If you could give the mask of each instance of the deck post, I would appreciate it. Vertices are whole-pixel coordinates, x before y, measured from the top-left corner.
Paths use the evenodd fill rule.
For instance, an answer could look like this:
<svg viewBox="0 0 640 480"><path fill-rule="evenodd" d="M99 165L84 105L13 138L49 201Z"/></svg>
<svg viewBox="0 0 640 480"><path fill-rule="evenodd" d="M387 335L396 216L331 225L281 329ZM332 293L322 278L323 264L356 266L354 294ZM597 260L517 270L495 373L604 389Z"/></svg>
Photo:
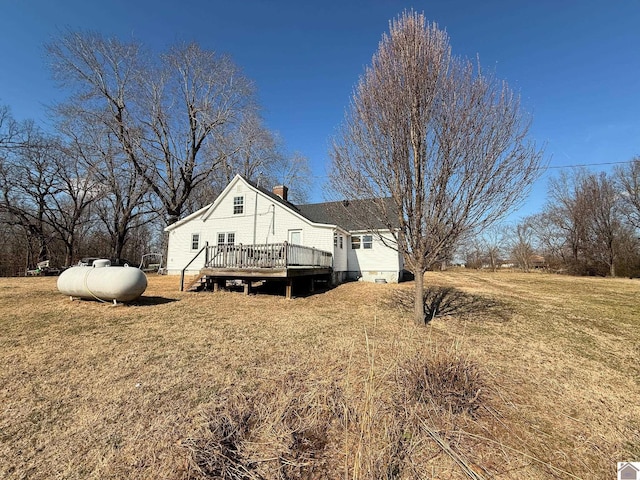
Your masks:
<svg viewBox="0 0 640 480"><path fill-rule="evenodd" d="M289 266L288 257L289 257L288 252L289 254L289 245L287 241L285 241L283 245L284 245L284 266L287 267Z"/></svg>
<svg viewBox="0 0 640 480"><path fill-rule="evenodd" d="M288 299L291 299L292 297L292 291L293 279L288 279L286 283L285 293L285 297Z"/></svg>
<svg viewBox="0 0 640 480"><path fill-rule="evenodd" d="M213 292L216 292L225 290L226 282L224 279L216 278L214 279L213 288Z"/></svg>
<svg viewBox="0 0 640 480"><path fill-rule="evenodd" d="M250 280L248 281L245 280L244 283L244 293L245 295L249 295L250 291L251 282Z"/></svg>
<svg viewBox="0 0 640 480"><path fill-rule="evenodd" d="M313 292L315 291L315 286L314 277L312 274L310 277L310 291Z"/></svg>

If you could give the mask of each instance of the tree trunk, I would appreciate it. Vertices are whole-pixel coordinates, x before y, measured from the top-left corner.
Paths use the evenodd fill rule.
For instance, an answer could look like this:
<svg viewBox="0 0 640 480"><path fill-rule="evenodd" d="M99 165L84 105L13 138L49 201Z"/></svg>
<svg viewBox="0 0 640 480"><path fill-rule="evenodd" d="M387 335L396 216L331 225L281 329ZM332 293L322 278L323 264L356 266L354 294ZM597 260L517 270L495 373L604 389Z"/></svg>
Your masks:
<svg viewBox="0 0 640 480"><path fill-rule="evenodd" d="M119 232L115 234L115 243L113 247L113 257L117 259L121 259L123 252L126 240L126 233Z"/></svg>
<svg viewBox="0 0 640 480"><path fill-rule="evenodd" d="M425 323L424 293L424 272L420 271L417 271L414 273L415 277L414 307L414 318L415 322L419 325L424 325Z"/></svg>
<svg viewBox="0 0 640 480"><path fill-rule="evenodd" d="M72 264L75 244L75 240L74 236L70 234L65 240L65 266L71 266Z"/></svg>
<svg viewBox="0 0 640 480"><path fill-rule="evenodd" d="M611 277L616 277L615 261L613 257L611 255L609 267L609 272Z"/></svg>
<svg viewBox="0 0 640 480"><path fill-rule="evenodd" d="M72 246L65 244L65 266L71 266L72 264L73 253L72 252Z"/></svg>

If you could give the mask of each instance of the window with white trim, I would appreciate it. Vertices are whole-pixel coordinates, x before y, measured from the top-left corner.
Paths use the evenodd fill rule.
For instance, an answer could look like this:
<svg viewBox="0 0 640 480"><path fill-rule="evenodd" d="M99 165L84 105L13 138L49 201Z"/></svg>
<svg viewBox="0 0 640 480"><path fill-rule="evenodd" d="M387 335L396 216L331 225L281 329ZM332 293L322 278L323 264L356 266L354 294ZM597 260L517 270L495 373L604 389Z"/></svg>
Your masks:
<svg viewBox="0 0 640 480"><path fill-rule="evenodd" d="M235 233L233 232L227 232L223 233L218 233L217 236L217 245L234 245L235 243Z"/></svg>
<svg viewBox="0 0 640 480"><path fill-rule="evenodd" d="M244 210L244 197L242 196L235 196L233 202L233 214L243 214Z"/></svg>
<svg viewBox="0 0 640 480"><path fill-rule="evenodd" d="M373 245L373 235L352 235L351 240L351 249L372 249Z"/></svg>
<svg viewBox="0 0 640 480"><path fill-rule="evenodd" d="M191 250L198 250L199 248L200 233L193 233L191 237Z"/></svg>

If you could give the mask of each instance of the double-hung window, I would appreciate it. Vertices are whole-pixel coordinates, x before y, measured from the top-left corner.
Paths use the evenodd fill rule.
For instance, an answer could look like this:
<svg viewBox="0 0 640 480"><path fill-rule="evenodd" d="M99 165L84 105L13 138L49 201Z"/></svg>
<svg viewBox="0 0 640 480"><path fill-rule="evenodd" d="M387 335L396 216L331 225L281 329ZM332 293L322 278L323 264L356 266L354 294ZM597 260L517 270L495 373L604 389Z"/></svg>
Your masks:
<svg viewBox="0 0 640 480"><path fill-rule="evenodd" d="M198 250L199 248L200 233L193 233L191 237L191 250Z"/></svg>
<svg viewBox="0 0 640 480"><path fill-rule="evenodd" d="M218 233L217 238L217 244L220 245L234 245L235 241L235 233L231 232L227 233Z"/></svg>
<svg viewBox="0 0 640 480"><path fill-rule="evenodd" d="M244 212L244 197L242 196L235 196L233 200L233 213L234 215L239 214L243 214Z"/></svg>

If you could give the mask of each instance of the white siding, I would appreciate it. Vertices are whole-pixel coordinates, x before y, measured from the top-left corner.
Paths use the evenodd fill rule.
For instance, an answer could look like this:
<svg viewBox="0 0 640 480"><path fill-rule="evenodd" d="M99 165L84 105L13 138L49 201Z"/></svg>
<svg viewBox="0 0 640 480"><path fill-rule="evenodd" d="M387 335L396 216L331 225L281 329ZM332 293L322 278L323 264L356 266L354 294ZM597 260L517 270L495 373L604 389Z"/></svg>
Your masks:
<svg viewBox="0 0 640 480"><path fill-rule="evenodd" d="M302 245L326 251L333 252L333 228L329 226L317 226L300 216L293 213L283 205L253 188L237 178L216 201L211 211L207 210L201 214L173 228L169 234L169 242L167 268L169 274L179 274L197 252L191 250L191 237L193 233L199 233L201 247L207 242L211 245L217 244L217 233L235 233L235 244L252 244L277 243L287 241L289 230L302 230L301 241ZM204 253L189 266L187 273L195 275L204 265ZM233 214L234 197L244 196L244 210L242 214Z"/></svg>
<svg viewBox="0 0 640 480"><path fill-rule="evenodd" d="M349 235L344 232L340 230L336 230L337 240L337 245L333 248L334 258L333 264L336 271L348 271L348 259L347 257L350 244L350 240Z"/></svg>
<svg viewBox="0 0 640 480"><path fill-rule="evenodd" d="M240 177L236 177L212 205L197 212L168 228L169 234L167 269L169 274L179 274L198 252L191 249L192 234L199 233L199 245L201 249L205 244L216 245L219 233L235 233L235 244L254 244L277 243L288 241L289 230L301 230L301 245L333 253L334 280L342 281L347 277L369 281L383 278L389 282L397 282L400 278L402 264L399 254L394 250L386 246L374 235L373 248L352 250L350 235L335 226L314 224L277 201L250 186ZM204 265L205 256L203 252L189 267L186 273L195 275ZM243 214L234 214L234 197L243 196ZM338 234L338 245L334 247L334 233ZM340 237L344 246L340 249ZM361 235L367 232L353 233Z"/></svg>
<svg viewBox="0 0 640 480"><path fill-rule="evenodd" d="M399 281L402 268L402 264L399 253L395 250L387 246L373 233L373 243L371 249L364 249L362 243L359 249L352 249L351 240L349 238L348 251L348 276L352 279L359 279L372 282L379 278L394 283ZM365 232L351 233L355 236L362 236L372 234ZM385 237L391 239L391 234L384 234Z"/></svg>

